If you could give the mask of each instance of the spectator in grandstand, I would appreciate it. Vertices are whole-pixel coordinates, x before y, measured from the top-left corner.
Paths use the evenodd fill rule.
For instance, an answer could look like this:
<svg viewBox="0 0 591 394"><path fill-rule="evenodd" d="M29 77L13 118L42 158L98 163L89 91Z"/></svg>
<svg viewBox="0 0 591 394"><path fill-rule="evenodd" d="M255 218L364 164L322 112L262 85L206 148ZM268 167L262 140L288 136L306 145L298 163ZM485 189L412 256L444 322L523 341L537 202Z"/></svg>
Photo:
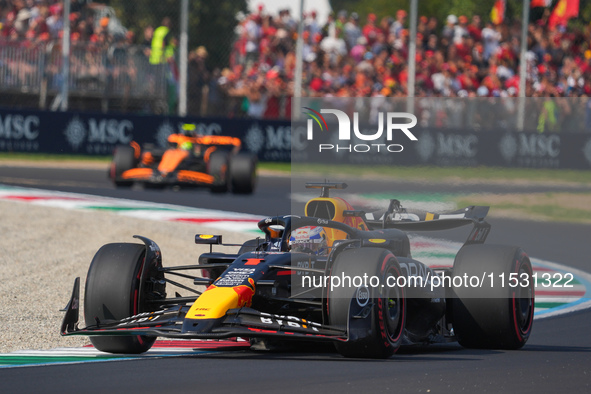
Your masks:
<svg viewBox="0 0 591 394"><path fill-rule="evenodd" d="M466 16L462 15L458 18L458 23L459 24L455 25L454 30L453 43L457 45L457 44L461 43L463 38L468 36L469 34L467 27L467 24L468 20Z"/></svg>
<svg viewBox="0 0 591 394"><path fill-rule="evenodd" d="M406 24L407 12L404 10L398 10L396 14L396 20L391 24L390 29L390 33L394 35L395 37L399 37Z"/></svg>
<svg viewBox="0 0 591 394"><path fill-rule="evenodd" d="M358 23L359 17L356 12L352 12L347 23L345 24L344 29L345 39L349 50L354 47L357 43L358 39L362 36L361 30Z"/></svg>
<svg viewBox="0 0 591 394"><path fill-rule="evenodd" d="M446 19L446 24L443 29L441 33L441 39L443 47L447 47L452 44L455 36L456 24L458 22L458 18L454 14L448 16Z"/></svg>
<svg viewBox="0 0 591 394"><path fill-rule="evenodd" d="M499 43L501 39L501 35L500 33L491 22L487 22L486 27L482 31L482 37L484 48L483 57L485 61L488 61L493 54L495 54L499 46Z"/></svg>
<svg viewBox="0 0 591 394"><path fill-rule="evenodd" d="M140 44L143 49L143 52L147 59L148 58L150 57L152 41L154 32L154 28L152 26L148 25L148 26L144 28L143 34L143 38Z"/></svg>
<svg viewBox="0 0 591 394"><path fill-rule="evenodd" d="M54 3L49 8L49 15L46 21L50 34L53 39L59 39L59 32L63 30L63 20L62 13L63 9L62 4L58 3Z"/></svg>
<svg viewBox="0 0 591 394"><path fill-rule="evenodd" d="M167 59L173 56L174 51L172 36L170 33L171 21L169 17L164 17L159 27L155 29L153 35L151 43L150 63L156 65L166 63Z"/></svg>
<svg viewBox="0 0 591 394"><path fill-rule="evenodd" d="M313 38L316 34L321 34L321 28L318 22L317 18L317 14L315 10L312 10L309 14L305 21L306 29L310 34Z"/></svg>
<svg viewBox="0 0 591 394"><path fill-rule="evenodd" d="M380 30L375 24L376 18L377 18L374 13L370 13L367 18L367 24L363 27L362 32L367 41L368 45L372 45L375 41Z"/></svg>
<svg viewBox="0 0 591 394"><path fill-rule="evenodd" d="M14 27L19 37L24 37L27 30L29 26L29 21L31 18L31 13L28 8L24 7L24 2L17 2L14 8L18 8L18 13L17 11L15 20Z"/></svg>
<svg viewBox="0 0 591 394"><path fill-rule="evenodd" d="M320 44L320 49L328 56L328 60L331 65L336 66L340 63L341 58L347 54L347 49L345 41L340 37L341 30L337 27L334 32L332 36L328 36L323 39Z"/></svg>
<svg viewBox="0 0 591 394"><path fill-rule="evenodd" d="M471 22L467 27L468 34L477 42L479 42L482 38L481 29L482 31L481 24L481 19L479 15L473 15Z"/></svg>
<svg viewBox="0 0 591 394"><path fill-rule="evenodd" d="M205 111L202 111L203 95L207 93L204 89L209 79L209 72L205 64L208 54L206 48L201 45L189 54L188 65L188 109L188 113L195 115L200 115Z"/></svg>

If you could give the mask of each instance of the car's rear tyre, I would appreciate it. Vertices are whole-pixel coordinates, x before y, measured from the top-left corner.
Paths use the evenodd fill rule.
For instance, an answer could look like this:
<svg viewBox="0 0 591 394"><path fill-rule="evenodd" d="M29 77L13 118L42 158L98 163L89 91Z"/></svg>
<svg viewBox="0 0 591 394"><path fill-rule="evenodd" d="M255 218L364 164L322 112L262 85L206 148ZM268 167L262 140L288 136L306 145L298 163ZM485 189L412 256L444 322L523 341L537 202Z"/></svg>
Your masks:
<svg viewBox="0 0 591 394"><path fill-rule="evenodd" d="M122 174L126 171L136 167L138 162L135 156L135 152L132 146L124 145L119 145L115 149L110 169L110 177L117 187L131 187L134 181L124 180L121 178Z"/></svg>
<svg viewBox="0 0 591 394"><path fill-rule="evenodd" d="M453 289L453 297L451 301L452 322L455 335L462 346L469 348L492 349L518 349L525 345L531 332L534 312L534 287L531 263L526 253L518 247L499 245L467 245L460 250L454 262L453 275L468 278L475 276L484 281L483 286L463 286Z"/></svg>
<svg viewBox="0 0 591 394"><path fill-rule="evenodd" d="M404 288L394 286L397 277L401 276L400 266L392 253L388 250L377 248L362 248L343 251L336 259L331 271L332 277L368 278L375 277L379 278L379 286L370 283L359 287L339 286L328 290L328 308L327 312L330 325L346 328L350 339L346 342L337 342L335 346L338 352L346 357L367 358L387 358L394 354L401 344L405 329L406 303Z"/></svg>
<svg viewBox="0 0 591 394"><path fill-rule="evenodd" d="M231 158L230 165L230 177L232 188L232 192L236 194L252 194L256 186L256 166L257 160L255 156L247 153L239 153Z"/></svg>
<svg viewBox="0 0 591 394"><path fill-rule="evenodd" d="M215 178L214 183L211 187L211 192L216 193L227 193L229 186L229 153L221 151L217 151L212 153L207 164L208 173Z"/></svg>
<svg viewBox="0 0 591 394"><path fill-rule="evenodd" d="M157 272L142 273L146 253L146 246L132 243L113 243L104 245L95 255L90 266L86 281L84 299L84 310L85 324L89 326L121 319L152 310L146 302L148 297L146 292L153 289L149 286L143 286L144 294L140 292L141 277L148 278L157 277ZM144 352L150 349L157 337L134 335L136 336L91 336L90 339L93 345L99 350L112 353L128 353L135 354ZM156 267L149 267L150 271L156 271Z"/></svg>

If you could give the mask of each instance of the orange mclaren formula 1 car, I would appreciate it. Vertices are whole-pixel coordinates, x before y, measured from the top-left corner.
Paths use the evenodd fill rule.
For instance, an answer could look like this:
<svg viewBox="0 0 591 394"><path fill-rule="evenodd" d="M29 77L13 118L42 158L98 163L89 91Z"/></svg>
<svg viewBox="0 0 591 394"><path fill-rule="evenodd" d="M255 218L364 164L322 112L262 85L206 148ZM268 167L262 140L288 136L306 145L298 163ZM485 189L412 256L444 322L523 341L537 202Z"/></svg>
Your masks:
<svg viewBox="0 0 591 394"><path fill-rule="evenodd" d="M137 182L147 187L186 186L200 186L209 187L212 192L223 193L230 190L234 193L243 194L251 194L254 190L256 182L256 157L248 153L240 152L241 142L239 138L224 136L214 136L186 135L178 133L168 136L169 149L158 149L148 146L143 149L135 141L128 145L116 147L108 175L117 187L128 187Z"/></svg>
<svg viewBox="0 0 591 394"><path fill-rule="evenodd" d="M400 346L458 341L464 347L490 349L517 349L525 344L532 330L534 307L532 268L529 258L520 247L484 244L491 226L484 220L489 207L473 206L447 213L409 212L392 199L386 211L367 213L355 209L342 198L329 196L330 188L343 189L347 184L320 183L307 186L322 189L321 196L310 200L305 207L305 216L286 215L266 218L258 223L265 236L241 244L237 253L212 252L212 246L223 244L221 235L196 235L195 243L209 245L210 251L201 255L197 263L163 267L161 251L153 241L136 235L142 243L115 243L104 245L96 254L89 268L85 286L84 311L85 329L78 326L80 303L80 281L77 277L61 328L61 335L88 335L96 349L114 353L139 353L147 351L158 337L194 339L248 338L256 348L276 347L289 341L334 343L338 352L347 357L383 358L391 356ZM430 267L413 257L407 232L451 229L463 225L473 225L468 239L455 257L453 268ZM167 283L181 289L167 296Z"/></svg>

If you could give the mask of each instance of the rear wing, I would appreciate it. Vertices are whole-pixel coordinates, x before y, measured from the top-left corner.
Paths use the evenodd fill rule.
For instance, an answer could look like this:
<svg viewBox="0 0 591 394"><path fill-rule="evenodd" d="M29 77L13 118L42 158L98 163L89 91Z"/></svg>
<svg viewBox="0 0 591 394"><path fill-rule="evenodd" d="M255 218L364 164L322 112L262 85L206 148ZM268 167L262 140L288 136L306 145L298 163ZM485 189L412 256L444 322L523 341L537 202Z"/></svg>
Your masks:
<svg viewBox="0 0 591 394"><path fill-rule="evenodd" d="M181 134L172 134L168 136L168 143L180 145L184 142L189 142L195 144L205 145L212 146L231 146L235 148L241 148L241 140L236 137L227 136L211 135L196 135L192 136Z"/></svg>
<svg viewBox="0 0 591 394"><path fill-rule="evenodd" d="M391 199L387 211L365 213L367 212L359 210L342 210L342 218L354 217L361 218L370 230L389 229L398 229L404 231L433 231L446 230L472 224L473 228L465 244L483 243L490 232L490 224L484 220L489 210L489 206L471 206L454 211L441 213L421 212L410 212L402 207L399 200ZM347 189L347 183L327 182L320 183L306 183L306 188L316 188L321 189L320 198L328 198L330 189ZM335 217L334 211L327 216Z"/></svg>
<svg viewBox="0 0 591 394"><path fill-rule="evenodd" d="M476 243L483 243L490 232L490 224L484 220L489 210L489 206L470 206L455 211L439 213L423 212L410 212L401 207L398 200L391 200L388 210L384 212L365 213L361 211L350 212L349 215L354 216L362 214L368 227L373 230L393 228L405 231L438 231L451 229L471 224L474 226L465 244Z"/></svg>

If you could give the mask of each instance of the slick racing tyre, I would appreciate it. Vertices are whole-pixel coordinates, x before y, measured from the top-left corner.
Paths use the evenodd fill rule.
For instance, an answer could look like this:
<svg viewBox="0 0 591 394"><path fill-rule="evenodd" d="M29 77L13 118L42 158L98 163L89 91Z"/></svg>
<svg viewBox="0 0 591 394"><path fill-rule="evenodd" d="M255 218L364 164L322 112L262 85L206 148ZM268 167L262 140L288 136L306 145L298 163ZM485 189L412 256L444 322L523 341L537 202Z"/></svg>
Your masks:
<svg viewBox="0 0 591 394"><path fill-rule="evenodd" d="M465 245L457 255L454 263L453 276L467 278L476 276L485 281L479 286L465 285L454 287L452 292L451 307L453 329L459 343L463 346L469 348L494 349L519 349L527 342L532 329L534 309L534 288L531 263L526 253L518 247L499 245L479 245Z"/></svg>
<svg viewBox="0 0 591 394"><path fill-rule="evenodd" d="M255 156L245 153L239 153L231 158L230 167L230 176L232 188L232 192L236 194L252 194L255 188L256 180L256 163L257 161Z"/></svg>
<svg viewBox="0 0 591 394"><path fill-rule="evenodd" d="M85 286L84 307L85 324L89 326L133 316L143 312L153 311L146 301L150 298L154 298L154 294L164 294L164 288L155 289L155 285L151 278L158 278L157 267L148 268L151 272L143 273L146 250L146 245L127 243L113 243L104 245L95 255L90 266ZM131 335L129 336L91 336L90 340L97 349L104 352L137 354L149 350L157 337ZM145 278L146 285L140 286L141 277ZM139 292L143 288L143 295Z"/></svg>
<svg viewBox="0 0 591 394"><path fill-rule="evenodd" d="M121 175L126 171L136 167L137 165L137 160L135 157L135 151L131 146L125 145L120 145L115 148L113 159L110 170L110 177L117 187L131 187L133 183L132 181L124 180L121 179Z"/></svg>
<svg viewBox="0 0 591 394"><path fill-rule="evenodd" d="M208 174L213 176L215 178L214 183L211 187L211 192L216 193L225 193L228 191L229 183L229 155L227 152L219 151L214 151L211 155L207 164Z"/></svg>
<svg viewBox="0 0 591 394"><path fill-rule="evenodd" d="M380 282L379 286L366 285L356 286L337 286L328 289L328 307L327 313L330 325L337 326L347 329L348 341L336 343L337 351L345 357L368 358L387 358L394 354L400 346L405 328L406 302L404 288L385 285L389 283L395 283L395 279L401 275L400 267L395 257L390 251L379 248L362 248L345 250L337 256L331 271L331 276L341 278L348 276L352 278L377 277Z"/></svg>

